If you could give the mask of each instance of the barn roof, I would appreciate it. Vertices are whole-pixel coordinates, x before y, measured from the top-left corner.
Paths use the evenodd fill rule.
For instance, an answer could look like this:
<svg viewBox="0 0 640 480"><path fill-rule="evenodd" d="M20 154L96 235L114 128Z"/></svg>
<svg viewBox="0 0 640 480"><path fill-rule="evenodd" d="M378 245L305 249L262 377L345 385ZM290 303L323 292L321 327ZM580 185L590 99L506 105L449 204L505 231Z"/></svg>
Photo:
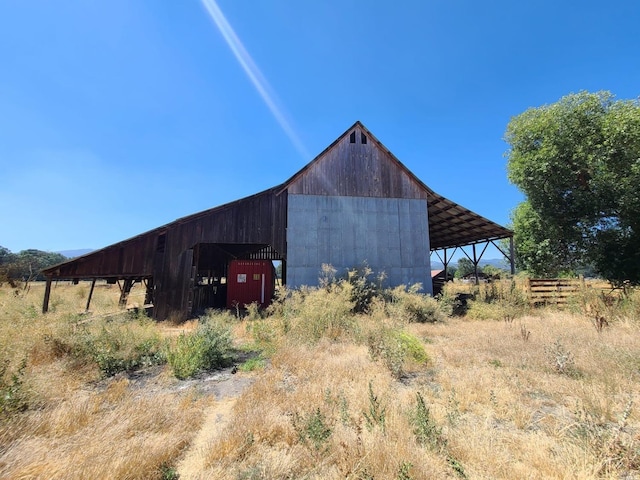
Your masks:
<svg viewBox="0 0 640 480"><path fill-rule="evenodd" d="M76 262L83 262L97 254L108 255L121 247L125 247L149 236L155 236L186 223L229 210L243 207L255 199L264 195L281 195L295 182L307 172L333 148L357 127L367 134L372 142L390 158L426 195L427 200L430 243L431 250L469 245L476 243L512 237L512 231L448 199L432 190L417 177L382 144L361 122L357 121L309 163L282 184L247 197L183 217L164 225L101 249L44 270L46 274L57 276L62 273L58 267ZM99 275L105 272L94 272Z"/></svg>

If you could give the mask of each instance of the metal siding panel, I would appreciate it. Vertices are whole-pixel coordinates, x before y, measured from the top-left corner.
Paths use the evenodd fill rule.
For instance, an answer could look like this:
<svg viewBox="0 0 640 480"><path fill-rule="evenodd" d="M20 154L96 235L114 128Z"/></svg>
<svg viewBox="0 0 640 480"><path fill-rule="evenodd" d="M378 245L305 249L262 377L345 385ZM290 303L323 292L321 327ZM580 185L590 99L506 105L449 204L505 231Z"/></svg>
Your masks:
<svg viewBox="0 0 640 480"><path fill-rule="evenodd" d="M410 284L419 282L423 284L427 292L431 292L430 277L426 200L404 199L386 199L366 197L339 197L300 195L289 195L288 203L289 223L287 238L289 252L287 268L288 285L295 288L304 285L317 285L317 279L322 263L330 263L341 274L345 274L347 269L360 266L365 259L374 272L386 271L388 285ZM317 264L313 264L313 258L317 258Z"/></svg>

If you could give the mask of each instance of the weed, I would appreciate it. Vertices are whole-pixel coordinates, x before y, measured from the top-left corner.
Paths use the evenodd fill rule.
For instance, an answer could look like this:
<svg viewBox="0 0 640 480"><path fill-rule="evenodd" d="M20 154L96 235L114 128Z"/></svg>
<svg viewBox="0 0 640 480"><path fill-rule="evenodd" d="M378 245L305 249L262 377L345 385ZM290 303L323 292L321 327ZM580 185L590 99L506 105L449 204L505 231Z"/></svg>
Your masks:
<svg viewBox="0 0 640 480"><path fill-rule="evenodd" d="M582 406L578 405L575 413L577 420L570 431L571 437L586 449L594 454L600 461L600 474L604 476L622 470L636 470L640 468L640 442L637 437L626 431L627 422L631 414L633 403L631 397L621 413L617 423L606 423L589 412Z"/></svg>
<svg viewBox="0 0 640 480"><path fill-rule="evenodd" d="M239 365L239 370L243 372L249 372L257 370L261 370L265 368L265 359L258 357L257 358L253 358L246 361Z"/></svg>
<svg viewBox="0 0 640 480"><path fill-rule="evenodd" d="M175 468L174 467L163 464L160 468L161 479L164 480L178 480L179 476Z"/></svg>
<svg viewBox="0 0 640 480"><path fill-rule="evenodd" d="M323 338L327 338L333 341L340 339L347 339L357 334L358 325L355 317L351 312L354 303L350 300L349 285L343 282L337 284L333 283L321 289L302 289L293 293L286 301L285 314L295 322L291 327L291 333L304 343L313 344Z"/></svg>
<svg viewBox="0 0 640 480"><path fill-rule="evenodd" d="M520 335L521 337L525 342L529 340L531 332L528 329L527 331L526 325L522 324L520 326Z"/></svg>
<svg viewBox="0 0 640 480"><path fill-rule="evenodd" d="M395 317L407 322L428 323L435 323L443 320L444 316L438 303L433 297L419 293L422 287L419 283L408 288L402 285L389 290L386 295L389 299L387 306L387 310L390 316Z"/></svg>
<svg viewBox="0 0 640 480"><path fill-rule="evenodd" d="M340 417L342 424L346 426L351 423L351 419L349 413L349 406L348 401L345 395L341 394L339 397L339 407Z"/></svg>
<svg viewBox="0 0 640 480"><path fill-rule="evenodd" d="M82 324L78 326L78 340L73 340L74 344L70 347L77 359L88 358L96 363L103 376L108 377L123 371L130 371L142 367L165 363L165 357L162 351L162 343L150 320L145 318L137 322L131 322L125 317L109 320L93 325ZM65 346L52 342L56 348L64 350Z"/></svg>
<svg viewBox="0 0 640 480"><path fill-rule="evenodd" d="M368 412L363 412L367 427L370 431L377 427L380 428L383 433L385 432L386 416L386 406L382 405L381 400L374 393L372 383L370 380L368 390L369 407Z"/></svg>
<svg viewBox="0 0 640 480"><path fill-rule="evenodd" d="M247 329L253 338L253 342L256 348L262 351L265 355L270 356L275 352L278 341L278 335L273 325L273 321L263 320L255 320L247 324Z"/></svg>
<svg viewBox="0 0 640 480"><path fill-rule="evenodd" d="M452 426L456 426L458 423L461 415L460 410L460 406L459 402L457 398L455 389L452 389L449 396L447 400L447 411L446 415L449 423Z"/></svg>
<svg viewBox="0 0 640 480"><path fill-rule="evenodd" d="M412 480L412 478L410 474L410 471L413 466L413 464L409 462L405 461L403 461L400 465L398 470L397 479L398 480Z"/></svg>
<svg viewBox="0 0 640 480"><path fill-rule="evenodd" d="M175 343L168 348L167 359L173 370L175 377L183 379L195 376L199 372L229 365L231 360L230 353L232 344L229 330L218 322L205 320L195 332L187 334L183 333L176 339Z"/></svg>
<svg viewBox="0 0 640 480"><path fill-rule="evenodd" d="M550 363L554 371L560 374L567 375L572 377L579 376L579 372L576 368L574 358L571 352L566 349L559 339L552 345L545 347L545 352Z"/></svg>
<svg viewBox="0 0 640 480"><path fill-rule="evenodd" d="M413 433L418 443L422 446L426 446L433 450L439 450L444 447L444 440L442 436L442 429L438 427L430 414L430 412L421 394L417 391L416 396L416 404L410 415L410 422L413 427Z"/></svg>
<svg viewBox="0 0 640 480"><path fill-rule="evenodd" d="M447 455L447 462L452 469L460 478L465 479L467 478L463 465L454 457L450 455Z"/></svg>
<svg viewBox="0 0 640 480"><path fill-rule="evenodd" d="M498 319L503 319L505 322L510 323L525 312L527 307L527 299L523 290L519 288L515 281L511 280L502 280L480 285L475 289L474 300L470 304L468 315L472 318L481 320Z"/></svg>
<svg viewBox="0 0 640 480"><path fill-rule="evenodd" d="M332 434L332 430L328 424L325 416L318 407L317 409L309 414L302 417L297 415L293 417L293 424L294 428L298 434L301 441L304 443L310 442L315 449L319 451Z"/></svg>
<svg viewBox="0 0 640 480"><path fill-rule="evenodd" d="M261 319L262 315L260 310L260 306L257 302L253 302L245 305L246 313L246 320L253 321Z"/></svg>
<svg viewBox="0 0 640 480"><path fill-rule="evenodd" d="M25 357L16 371L9 374L8 369L9 365L9 361L7 360L0 364L0 415L10 414L26 410L28 407L28 396L24 384L24 371L26 367L26 359Z"/></svg>
<svg viewBox="0 0 640 480"><path fill-rule="evenodd" d="M429 362L429 358L422 344L418 338L403 330L388 328L378 328L380 329L370 331L366 341L371 355L374 360L381 359L395 378L401 378L405 371L405 367L408 361L410 361L416 364L423 365Z"/></svg>

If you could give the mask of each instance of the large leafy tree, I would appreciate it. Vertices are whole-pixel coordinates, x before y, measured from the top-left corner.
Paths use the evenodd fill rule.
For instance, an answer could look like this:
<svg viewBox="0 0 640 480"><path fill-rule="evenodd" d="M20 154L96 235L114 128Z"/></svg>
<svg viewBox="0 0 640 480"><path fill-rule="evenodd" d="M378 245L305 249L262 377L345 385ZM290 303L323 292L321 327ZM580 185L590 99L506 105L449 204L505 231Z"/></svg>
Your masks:
<svg viewBox="0 0 640 480"><path fill-rule="evenodd" d="M591 265L604 277L614 282L640 284L640 103L636 100L615 100L610 92L580 93L566 96L553 104L527 110L509 122L505 138L511 148L507 151L509 179L526 195L526 200L515 209L512 215L517 259L519 266L535 274L552 275L579 265Z"/></svg>
<svg viewBox="0 0 640 480"><path fill-rule="evenodd" d="M21 281L42 280L41 270L66 260L65 256L61 254L53 252L47 252L35 249L31 249L23 250L16 254L11 252L7 248L0 246L0 284L4 281L11 281L9 282Z"/></svg>

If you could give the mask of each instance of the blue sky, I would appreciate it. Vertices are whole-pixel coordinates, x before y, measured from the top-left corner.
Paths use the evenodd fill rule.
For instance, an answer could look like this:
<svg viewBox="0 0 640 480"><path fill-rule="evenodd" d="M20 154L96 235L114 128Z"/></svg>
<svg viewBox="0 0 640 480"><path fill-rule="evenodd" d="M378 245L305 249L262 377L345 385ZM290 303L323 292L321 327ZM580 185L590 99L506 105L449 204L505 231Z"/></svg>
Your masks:
<svg viewBox="0 0 640 480"><path fill-rule="evenodd" d="M325 0L313 3L278 0L216 0L219 8L256 68L252 82L211 16L216 2L139 0L29 2L0 0L0 244L15 252L28 248L59 250L103 247L195 212L247 196L285 181L359 119L411 170L435 191L503 225L522 196L506 179L503 135L509 119L527 108L553 102L571 92L609 90L621 99L640 96L640 5L635 1L511 1L441 0L419 1Z"/></svg>

